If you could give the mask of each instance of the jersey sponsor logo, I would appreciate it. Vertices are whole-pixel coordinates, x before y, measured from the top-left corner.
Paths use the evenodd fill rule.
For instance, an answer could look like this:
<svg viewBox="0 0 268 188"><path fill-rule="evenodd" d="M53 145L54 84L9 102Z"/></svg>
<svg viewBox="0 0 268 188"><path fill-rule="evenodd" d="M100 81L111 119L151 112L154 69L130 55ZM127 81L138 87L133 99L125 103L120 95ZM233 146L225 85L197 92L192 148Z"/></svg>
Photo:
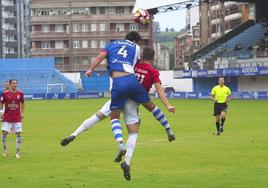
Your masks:
<svg viewBox="0 0 268 188"><path fill-rule="evenodd" d="M13 102L7 105L7 107L11 110L15 110L19 108L19 105L14 102L16 101L13 101Z"/></svg>

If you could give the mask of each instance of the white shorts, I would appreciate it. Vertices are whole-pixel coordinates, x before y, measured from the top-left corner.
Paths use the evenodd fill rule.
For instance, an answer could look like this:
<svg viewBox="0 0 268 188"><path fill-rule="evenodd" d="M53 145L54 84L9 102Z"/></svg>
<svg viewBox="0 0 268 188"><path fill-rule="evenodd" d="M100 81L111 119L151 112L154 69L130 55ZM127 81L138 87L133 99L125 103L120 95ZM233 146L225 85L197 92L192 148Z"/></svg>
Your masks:
<svg viewBox="0 0 268 188"><path fill-rule="evenodd" d="M110 108L111 100L108 101L104 104L100 110L100 112L102 112L106 117L110 116L111 112Z"/></svg>
<svg viewBox="0 0 268 188"><path fill-rule="evenodd" d="M0 115L1 117L4 113L4 110L0 110Z"/></svg>
<svg viewBox="0 0 268 188"><path fill-rule="evenodd" d="M128 99L127 102L126 102L123 110L124 118L126 124L133 124L141 122L138 114L138 103L135 102L135 101ZM110 116L111 112L110 108L111 100L110 100L106 102L100 110L105 116Z"/></svg>
<svg viewBox="0 0 268 188"><path fill-rule="evenodd" d="M3 122L1 130L4 131L8 132L12 132L16 133L18 132L22 132L22 123L20 122L13 122L15 123L11 122L13 123L9 122Z"/></svg>
<svg viewBox="0 0 268 188"><path fill-rule="evenodd" d="M136 102L130 99L128 99L127 102L126 102L123 110L124 118L125 123L129 125L129 124L133 124L138 123L140 122L139 113L138 115L138 110L139 104Z"/></svg>

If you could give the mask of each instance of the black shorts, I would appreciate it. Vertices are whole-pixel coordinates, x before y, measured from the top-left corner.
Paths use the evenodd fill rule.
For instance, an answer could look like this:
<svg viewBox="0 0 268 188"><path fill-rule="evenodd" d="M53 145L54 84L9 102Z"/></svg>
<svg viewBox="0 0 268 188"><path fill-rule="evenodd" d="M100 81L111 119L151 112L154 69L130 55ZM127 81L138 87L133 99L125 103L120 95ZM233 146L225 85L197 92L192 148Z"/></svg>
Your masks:
<svg viewBox="0 0 268 188"><path fill-rule="evenodd" d="M227 112L227 107L229 106L225 103L219 103L215 102L214 105L214 114L212 115L217 116L221 114L221 112Z"/></svg>

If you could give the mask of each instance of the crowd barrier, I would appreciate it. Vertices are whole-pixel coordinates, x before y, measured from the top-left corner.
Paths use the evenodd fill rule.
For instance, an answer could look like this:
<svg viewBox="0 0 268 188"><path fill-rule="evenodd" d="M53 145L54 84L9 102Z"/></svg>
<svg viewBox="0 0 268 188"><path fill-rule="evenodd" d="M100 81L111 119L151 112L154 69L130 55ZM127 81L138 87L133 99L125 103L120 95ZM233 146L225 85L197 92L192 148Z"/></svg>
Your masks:
<svg viewBox="0 0 268 188"><path fill-rule="evenodd" d="M165 94L168 98L181 99L207 99L210 97L210 93L191 92L169 92ZM268 98L268 92L233 92L232 95L234 99L252 99L259 100L257 99L264 100L262 99L267 100ZM156 92L155 97L158 97Z"/></svg>
<svg viewBox="0 0 268 188"><path fill-rule="evenodd" d="M47 93L41 94L25 94L24 96L26 100L41 100L62 99L78 99L99 98L103 98L105 97L104 92L84 92L82 93L51 93L45 94ZM169 92L165 94L168 98L175 99L207 99L211 96L210 95L209 93L193 92ZM259 100L257 99L264 100L268 100L268 92L233 92L232 95L234 99L252 99ZM156 92L154 97L158 98L158 96Z"/></svg>
<svg viewBox="0 0 268 188"><path fill-rule="evenodd" d="M27 100L42 100L59 99L77 99L94 98L103 98L104 96L104 92L84 92L82 93L52 93L34 94L25 94L24 97Z"/></svg>

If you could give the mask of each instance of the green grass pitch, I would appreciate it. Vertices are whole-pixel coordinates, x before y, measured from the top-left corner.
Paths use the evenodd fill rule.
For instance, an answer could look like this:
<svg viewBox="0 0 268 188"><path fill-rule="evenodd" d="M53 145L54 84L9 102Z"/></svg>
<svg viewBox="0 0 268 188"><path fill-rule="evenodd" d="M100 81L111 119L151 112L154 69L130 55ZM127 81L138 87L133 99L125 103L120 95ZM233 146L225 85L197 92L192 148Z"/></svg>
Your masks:
<svg viewBox="0 0 268 188"><path fill-rule="evenodd" d="M164 110L176 134L177 138L175 142L169 143L163 129L153 117L141 107L140 109L142 124L134 156L131 165L131 175L133 179L129 182L125 181L119 165L113 162L117 147L112 135L109 121L107 119L97 125L89 131L81 135L72 143L66 147L59 146L61 138L68 136L84 119L98 110L108 99L86 99L78 100L27 101L23 128L22 159L15 159L15 135L8 135L8 158L0 157L0 188L78 188L82 187L119 188L123 187L134 188L220 188L263 188L268 187L268 101L230 101L225 131L223 135L216 137L213 133L215 129L212 113L213 102L206 100L170 100L177 110L175 115L169 114ZM154 100L156 104L163 108L159 100ZM127 136L124 128L125 140Z"/></svg>

